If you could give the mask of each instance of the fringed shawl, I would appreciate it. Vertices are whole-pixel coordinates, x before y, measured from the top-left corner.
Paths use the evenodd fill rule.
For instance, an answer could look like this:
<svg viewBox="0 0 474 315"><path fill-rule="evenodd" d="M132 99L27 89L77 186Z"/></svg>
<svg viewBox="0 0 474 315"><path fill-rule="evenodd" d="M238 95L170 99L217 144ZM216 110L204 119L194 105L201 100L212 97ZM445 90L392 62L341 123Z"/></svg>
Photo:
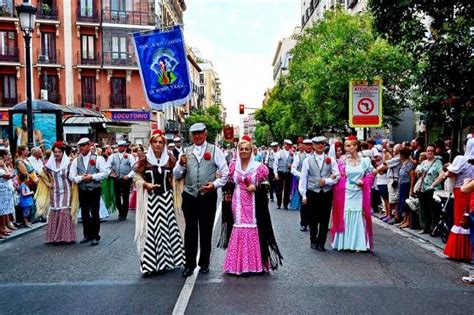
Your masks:
<svg viewBox="0 0 474 315"><path fill-rule="evenodd" d="M141 175L136 172L134 176L134 181L136 190L137 200L135 222L135 231L134 240L136 243L137 252L141 258L142 256L146 237L147 233L147 226L146 222L147 210L148 190L143 187L145 181Z"/></svg>
<svg viewBox="0 0 474 315"><path fill-rule="evenodd" d="M335 185L334 190L332 219L331 232L333 239L336 233L342 233L345 231L344 220L345 197L346 181L346 169L345 158L341 158L338 163L339 170L341 175L339 182ZM363 176L362 197L362 202L363 216L365 221L366 233L366 238L369 242L371 251L373 248L373 235L371 211L371 188L373 183L374 177L373 175L364 164L367 158L363 158L362 162L367 175Z"/></svg>

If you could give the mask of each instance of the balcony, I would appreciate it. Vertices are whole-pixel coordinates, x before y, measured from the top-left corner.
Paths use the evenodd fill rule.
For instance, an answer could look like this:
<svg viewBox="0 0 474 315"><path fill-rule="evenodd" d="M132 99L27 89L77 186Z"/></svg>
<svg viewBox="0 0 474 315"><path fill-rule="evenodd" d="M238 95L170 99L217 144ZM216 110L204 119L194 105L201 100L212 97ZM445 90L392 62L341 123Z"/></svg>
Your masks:
<svg viewBox="0 0 474 315"><path fill-rule="evenodd" d="M112 66L116 66L121 67L119 66L132 67L137 67L137 62L134 53L122 52L103 52L103 64L106 65Z"/></svg>
<svg viewBox="0 0 474 315"><path fill-rule="evenodd" d="M0 62L19 62L19 49L17 48L7 48L3 50L0 50Z"/></svg>
<svg viewBox="0 0 474 315"><path fill-rule="evenodd" d="M57 104L61 104L61 96L59 93L55 92L48 91L47 94L47 98L46 100L53 103ZM41 92L40 92L38 96L38 99L45 99Z"/></svg>
<svg viewBox="0 0 474 315"><path fill-rule="evenodd" d="M38 49L37 52L37 64L47 65L49 64L54 65L61 64L60 59L61 55L60 54L60 50L56 50L50 51L46 54L40 49Z"/></svg>
<svg viewBox="0 0 474 315"><path fill-rule="evenodd" d="M100 66L102 61L101 55L99 51L93 52L88 52L85 56L81 51L77 51L77 65L86 66Z"/></svg>
<svg viewBox="0 0 474 315"><path fill-rule="evenodd" d="M40 3L38 6L36 19L51 20L59 20L58 10L57 6L55 6L45 3Z"/></svg>
<svg viewBox="0 0 474 315"><path fill-rule="evenodd" d="M94 23L100 23L100 19L99 12L97 9L90 7L82 7L78 6L77 11L77 15L76 16L77 22Z"/></svg>
<svg viewBox="0 0 474 315"><path fill-rule="evenodd" d="M120 11L116 10L104 9L102 12L102 22L105 23L121 24L138 25L144 25L155 26L155 13L151 10L147 12L137 11Z"/></svg>
<svg viewBox="0 0 474 315"><path fill-rule="evenodd" d="M78 96L78 100L81 107L84 108L96 110L96 111L100 109L101 106L100 101L100 96L101 95L97 96L94 94L79 94Z"/></svg>
<svg viewBox="0 0 474 315"><path fill-rule="evenodd" d="M21 99L21 95L18 94L14 97L3 97L3 95L1 99L1 103L0 107L12 107L17 104L19 99Z"/></svg>
<svg viewBox="0 0 474 315"><path fill-rule="evenodd" d="M179 131L179 123L177 121L173 120L168 120L165 126L165 132L168 133L178 133Z"/></svg>
<svg viewBox="0 0 474 315"><path fill-rule="evenodd" d="M109 108L113 108L117 109L121 108L125 109L126 108L130 108L130 96L113 94L109 96Z"/></svg>
<svg viewBox="0 0 474 315"><path fill-rule="evenodd" d="M4 4L0 4L0 18L4 17L7 18L15 18L17 17L16 10L14 10L12 3L2 3Z"/></svg>

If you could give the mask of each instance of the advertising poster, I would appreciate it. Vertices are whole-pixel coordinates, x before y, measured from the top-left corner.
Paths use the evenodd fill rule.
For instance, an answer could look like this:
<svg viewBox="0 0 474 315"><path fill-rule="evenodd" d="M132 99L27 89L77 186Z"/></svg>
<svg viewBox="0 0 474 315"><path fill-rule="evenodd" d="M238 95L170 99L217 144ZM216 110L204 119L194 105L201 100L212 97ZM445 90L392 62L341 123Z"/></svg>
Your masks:
<svg viewBox="0 0 474 315"><path fill-rule="evenodd" d="M57 132L56 113L34 113L33 118L34 124L34 146L38 146L45 150L51 150L53 142L57 141ZM27 115L22 113L14 113L12 118L13 122L13 132L14 130L13 138L15 143L15 147L28 144Z"/></svg>

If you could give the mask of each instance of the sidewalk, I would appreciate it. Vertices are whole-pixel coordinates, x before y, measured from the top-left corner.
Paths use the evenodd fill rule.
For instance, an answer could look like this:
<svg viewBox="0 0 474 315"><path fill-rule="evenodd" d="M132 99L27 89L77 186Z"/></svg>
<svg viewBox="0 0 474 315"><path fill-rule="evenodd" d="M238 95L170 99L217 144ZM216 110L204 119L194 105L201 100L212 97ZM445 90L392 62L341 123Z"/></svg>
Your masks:
<svg viewBox="0 0 474 315"><path fill-rule="evenodd" d="M6 239L0 239L0 246L5 243L9 241L17 238L22 236L23 235L27 234L42 228L48 224L39 222L37 223L31 224L34 225L30 228L19 228L11 233Z"/></svg>
<svg viewBox="0 0 474 315"><path fill-rule="evenodd" d="M422 240L429 243L438 248L441 250L444 250L445 246L440 237L433 237L428 234L421 234L417 233L421 230L416 230L408 228L400 228L396 225L392 225L391 226L398 229L412 236ZM379 219L384 216L383 214L379 213L374 213L373 215L374 219L375 219L382 224L391 225L386 223Z"/></svg>

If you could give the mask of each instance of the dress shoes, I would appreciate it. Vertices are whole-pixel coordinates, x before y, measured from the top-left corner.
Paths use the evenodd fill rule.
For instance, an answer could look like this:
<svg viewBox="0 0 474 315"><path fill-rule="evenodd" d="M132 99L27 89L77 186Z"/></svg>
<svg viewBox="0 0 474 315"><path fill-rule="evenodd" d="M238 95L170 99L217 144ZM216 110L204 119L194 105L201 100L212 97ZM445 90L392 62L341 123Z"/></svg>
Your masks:
<svg viewBox="0 0 474 315"><path fill-rule="evenodd" d="M91 241L91 239L86 237L85 237L81 240L80 241L81 244L86 243Z"/></svg>
<svg viewBox="0 0 474 315"><path fill-rule="evenodd" d="M326 251L325 247L322 245L318 245L317 248L318 251L322 252Z"/></svg>
<svg viewBox="0 0 474 315"><path fill-rule="evenodd" d="M209 272L210 271L208 266L204 266L200 268L199 272L202 274L208 274Z"/></svg>
<svg viewBox="0 0 474 315"><path fill-rule="evenodd" d="M318 249L318 245L313 243L310 245L311 249Z"/></svg>
<svg viewBox="0 0 474 315"><path fill-rule="evenodd" d="M193 273L194 268L190 268L186 267L182 273L183 278L184 277L188 277L192 275Z"/></svg>
<svg viewBox="0 0 474 315"><path fill-rule="evenodd" d="M284 210L288 210L288 207L284 207Z"/></svg>
<svg viewBox="0 0 474 315"><path fill-rule="evenodd" d="M418 234L427 234L431 231L424 229L420 231L419 230Z"/></svg>
<svg viewBox="0 0 474 315"><path fill-rule="evenodd" d="M307 226L301 226L300 231L305 232L307 231Z"/></svg>
<svg viewBox="0 0 474 315"><path fill-rule="evenodd" d="M277 209L281 209L281 206L277 206Z"/></svg>
<svg viewBox="0 0 474 315"><path fill-rule="evenodd" d="M91 246L97 246L99 243L99 241L95 239L94 238L91 242Z"/></svg>

